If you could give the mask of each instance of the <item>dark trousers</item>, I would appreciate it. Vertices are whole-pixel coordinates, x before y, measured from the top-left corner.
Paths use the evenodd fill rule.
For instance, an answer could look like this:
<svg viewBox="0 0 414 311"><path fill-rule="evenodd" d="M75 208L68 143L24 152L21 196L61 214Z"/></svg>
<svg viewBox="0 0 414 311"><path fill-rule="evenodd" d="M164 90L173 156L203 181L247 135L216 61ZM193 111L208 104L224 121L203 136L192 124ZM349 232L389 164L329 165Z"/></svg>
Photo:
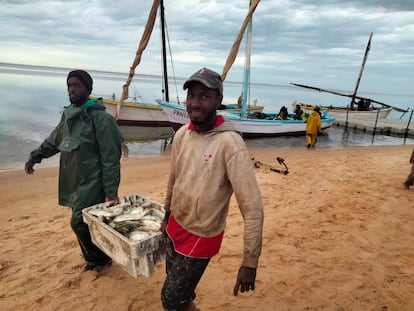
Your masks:
<svg viewBox="0 0 414 311"><path fill-rule="evenodd" d="M92 242L89 230L88 225L83 222L82 213L82 209L78 209L72 208L71 226L76 236L82 252L82 254L88 266L89 265L101 266L108 263L110 259L106 254L102 251Z"/></svg>
<svg viewBox="0 0 414 311"><path fill-rule="evenodd" d="M196 298L195 289L208 265L210 259L194 258L184 256L176 252L175 251L172 241L167 237L166 266L166 278L161 293L161 299L164 309L170 311L181 310L193 300Z"/></svg>

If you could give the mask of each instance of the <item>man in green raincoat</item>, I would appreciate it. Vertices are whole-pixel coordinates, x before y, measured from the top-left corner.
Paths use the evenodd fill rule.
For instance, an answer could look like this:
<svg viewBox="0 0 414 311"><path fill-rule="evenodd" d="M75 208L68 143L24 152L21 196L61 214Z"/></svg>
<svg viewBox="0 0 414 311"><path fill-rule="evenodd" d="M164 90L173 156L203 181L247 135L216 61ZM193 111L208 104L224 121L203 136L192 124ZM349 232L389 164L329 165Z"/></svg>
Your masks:
<svg viewBox="0 0 414 311"><path fill-rule="evenodd" d="M113 117L107 113L101 99L89 99L92 89L93 80L87 72L82 70L74 70L69 73L67 79L67 88L71 105L64 108L60 122L50 135L38 148L32 151L25 165L26 174L34 174L34 163L40 163L42 159L50 157L60 152L59 187L59 204L72 208L71 226L78 240L84 258L86 262L85 271L92 270L99 272L111 263L111 259L96 246L92 242L87 224L82 221L82 209L99 203L112 201L114 205L119 203L118 190L120 179L120 166L122 135Z"/></svg>

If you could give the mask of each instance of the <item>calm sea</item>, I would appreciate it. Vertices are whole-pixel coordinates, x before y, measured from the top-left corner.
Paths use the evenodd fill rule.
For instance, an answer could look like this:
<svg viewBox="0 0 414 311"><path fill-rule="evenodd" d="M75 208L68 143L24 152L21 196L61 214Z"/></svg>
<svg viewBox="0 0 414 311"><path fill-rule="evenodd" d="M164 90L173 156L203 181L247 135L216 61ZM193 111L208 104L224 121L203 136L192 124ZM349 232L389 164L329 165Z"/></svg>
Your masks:
<svg viewBox="0 0 414 311"><path fill-rule="evenodd" d="M66 88L66 76L70 69L37 67L16 65L12 66L0 63L0 91L2 95L0 99L0 170L23 169L25 163L30 152L44 140L59 121L63 107L69 104ZM354 132L345 132L342 128L329 128L326 135L319 137L318 144L320 148L376 145L391 145L414 144L414 140L378 135L374 137L370 134L366 134ZM152 137L151 138L127 141L124 147L123 154L124 158L132 158L162 155L169 150L171 139ZM109 96L115 92L119 93L127 75L115 73L90 71L94 79L94 95ZM246 141L249 147L256 148L304 148L304 137L276 137L278 138L252 139ZM140 101L152 102L159 97L156 90L161 88L156 86L159 77L147 77L140 80L140 94L146 94L146 98L141 97L137 92ZM281 87L277 91L273 85L272 90L276 93L281 103L288 102L289 107L292 100L302 95L293 94L292 89ZM58 155L45 160L37 167L56 166L59 160ZM279 110L281 104L274 104L266 106L266 110ZM148 129L142 128L140 132L141 136ZM231 91L235 87L231 85L227 88ZM237 98L237 94L234 90L234 98ZM154 129L149 129L152 134L154 134ZM135 92L133 86L131 92Z"/></svg>

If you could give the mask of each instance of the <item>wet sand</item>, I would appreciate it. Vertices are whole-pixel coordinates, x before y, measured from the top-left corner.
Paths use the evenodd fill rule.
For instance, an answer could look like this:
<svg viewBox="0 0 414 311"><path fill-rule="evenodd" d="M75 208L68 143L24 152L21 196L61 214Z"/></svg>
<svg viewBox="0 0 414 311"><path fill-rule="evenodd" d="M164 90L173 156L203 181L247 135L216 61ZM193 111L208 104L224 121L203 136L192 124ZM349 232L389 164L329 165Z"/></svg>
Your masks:
<svg viewBox="0 0 414 311"><path fill-rule="evenodd" d="M283 175L269 170L266 166L256 169L264 203L265 215L263 249L257 273L256 291L234 297L232 293L237 271L241 262L243 222L233 198L222 248L219 254L213 258L197 289L196 305L203 310L414 310L414 188L407 191L401 186L411 168L408 161L413 145L379 147L357 147L341 149L274 149L250 150L255 159L277 168L283 168L276 162L276 156L283 157L291 173ZM84 263L75 237L70 228L70 210L57 204L58 168L42 168L38 164L35 174L30 176L21 171L0 172L0 188L2 203L0 208L2 241L0 248L0 310L161 310L160 292L164 277L164 263L157 264L153 276L134 278L115 263L101 274L82 271ZM169 165L169 155L151 158L123 160L120 196L137 193L162 203L165 196Z"/></svg>

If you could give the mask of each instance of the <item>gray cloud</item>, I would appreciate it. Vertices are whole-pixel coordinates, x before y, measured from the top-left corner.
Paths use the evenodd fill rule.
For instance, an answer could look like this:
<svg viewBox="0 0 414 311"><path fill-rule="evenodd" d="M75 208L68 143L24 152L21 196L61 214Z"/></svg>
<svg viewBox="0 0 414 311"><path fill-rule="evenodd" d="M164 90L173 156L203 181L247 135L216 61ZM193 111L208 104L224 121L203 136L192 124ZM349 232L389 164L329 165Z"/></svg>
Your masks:
<svg viewBox="0 0 414 311"><path fill-rule="evenodd" d="M334 89L353 90L370 32L374 33L370 52L360 87L361 92L386 92L412 95L411 87L414 68L414 1L363 0L359 1L318 1L262 0L253 17L252 82L288 85L290 81ZM73 1L22 0L18 1L1 1L0 6L0 50L0 61L5 62L38 65L85 68L122 72L127 72L134 56L151 6L151 1L122 0L115 2L107 0L86 1ZM220 72L247 11L248 1L175 0L165 2L168 31L176 75L185 77L203 66L208 66ZM140 66L140 73L154 74L154 68L159 68L160 40L159 28L157 24ZM228 74L228 81L242 81L244 46L243 41L236 63Z"/></svg>

